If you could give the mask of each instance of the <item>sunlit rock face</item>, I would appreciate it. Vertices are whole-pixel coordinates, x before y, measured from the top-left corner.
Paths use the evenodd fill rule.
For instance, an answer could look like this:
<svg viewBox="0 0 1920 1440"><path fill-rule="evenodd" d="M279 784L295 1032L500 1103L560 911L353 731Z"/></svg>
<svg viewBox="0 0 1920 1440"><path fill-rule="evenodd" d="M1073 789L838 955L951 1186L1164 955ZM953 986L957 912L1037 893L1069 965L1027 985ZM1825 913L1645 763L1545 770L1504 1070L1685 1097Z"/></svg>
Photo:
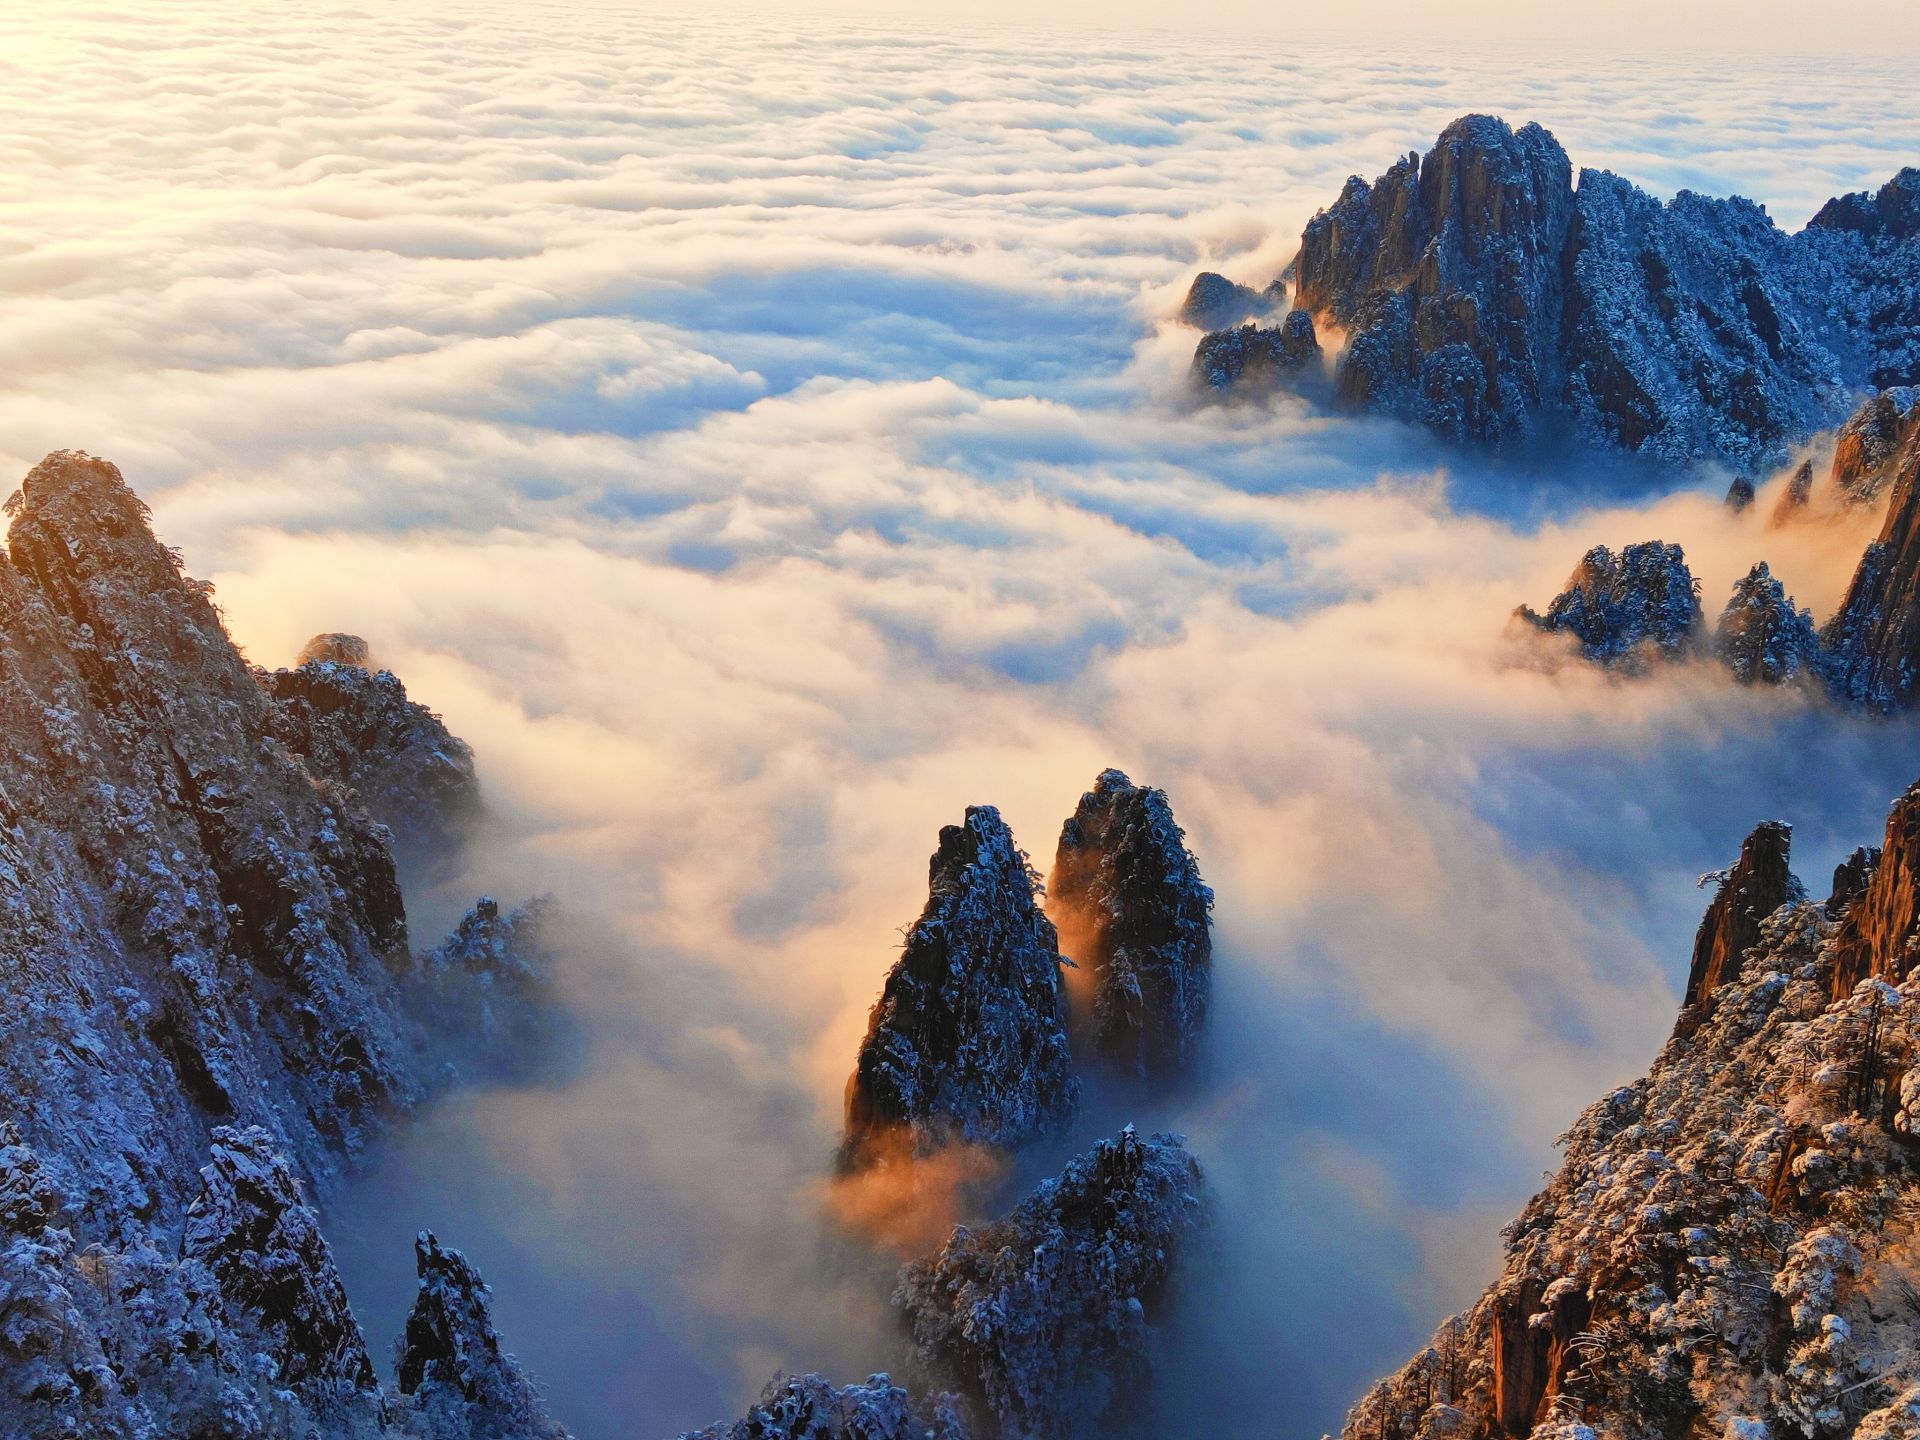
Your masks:
<svg viewBox="0 0 1920 1440"><path fill-rule="evenodd" d="M1912 791L1895 806L1886 837L1891 864L1857 855L1829 901L1809 901L1787 870L1785 826L1759 826L1703 921L1683 1020L1645 1077L1606 1096L1573 1121L1559 1171L1507 1229L1504 1270L1473 1307L1441 1324L1426 1349L1365 1393L1347 1416L1344 1440L1393 1435L1571 1435L1565 1420L1577 1415L1582 1434L1615 1437L1694 1435L1840 1437L1910 1435L1920 1382L1920 1311L1892 1300L1912 1284L1910 1201L1920 1183L1920 978L1909 970L1920 802Z"/></svg>
<svg viewBox="0 0 1920 1440"><path fill-rule="evenodd" d="M886 1374L871 1375L866 1382L836 1386L818 1373L795 1377L778 1377L768 1384L758 1401L742 1419L683 1435L680 1440L969 1440L969 1426L963 1404L954 1395L940 1395L927 1405L919 1405Z"/></svg>
<svg viewBox="0 0 1920 1440"><path fill-rule="evenodd" d="M1868 400L1836 431L1830 483L1836 492L1850 502L1865 503L1878 499L1893 483L1902 454L1911 449L1920 430L1920 390L1906 387L1882 391Z"/></svg>
<svg viewBox="0 0 1920 1440"><path fill-rule="evenodd" d="M1126 1074L1166 1076L1181 1073L1191 1062L1203 1031L1211 988L1210 890L1204 883L1163 790L1133 784L1122 771L1110 769L1101 774L1063 827L1047 886L1047 904L1089 995L1087 1026L1096 1054Z"/></svg>
<svg viewBox="0 0 1920 1440"><path fill-rule="evenodd" d="M1337 373L1337 394L1351 405L1423 425L1454 441L1509 447L1565 433L1584 443L1677 464L1712 457L1745 469L1784 458L1787 445L1839 420L1854 388L1920 381L1920 243L1911 217L1916 173L1908 170L1878 194L1831 202L1805 230L1788 236L1753 202L1683 193L1664 203L1608 171L1582 170L1576 180L1566 152L1546 129L1473 114L1452 123L1424 157L1412 152L1372 183L1353 176L1336 201L1308 222L1293 269L1296 304L1349 332Z"/></svg>
<svg viewBox="0 0 1920 1440"><path fill-rule="evenodd" d="M1835 695L1850 703L1883 710L1899 709L1911 704L1920 670L1920 426L1908 414L1891 416L1876 403L1853 437L1861 468L1847 472L1859 478L1877 472L1889 477L1872 483L1888 487L1887 513L1880 534L1864 553L1840 607L1821 632Z"/></svg>
<svg viewBox="0 0 1920 1440"><path fill-rule="evenodd" d="M367 670L368 647L359 637L335 634L315 637L306 647L301 665L263 677L274 704L270 719L272 733L315 772L339 783L392 832L398 845L411 854L449 850L480 816L480 792L472 753L433 712L409 699L403 683L390 672Z"/></svg>
<svg viewBox="0 0 1920 1440"><path fill-rule="evenodd" d="M418 1290L396 1353L397 1383L402 1395L411 1397L417 1424L434 1440L565 1440L566 1431L548 1416L536 1388L504 1348L491 1317L491 1292L460 1252L442 1247L431 1232L422 1232L416 1242Z"/></svg>
<svg viewBox="0 0 1920 1440"><path fill-rule="evenodd" d="M930 1373L962 1388L1001 1440L1063 1440L1107 1434L1143 1395L1150 1376L1151 1325L1204 1216L1202 1173L1177 1137L1160 1135L1144 1141L1129 1128L1113 1141L1103 1141L1039 1187L1007 1218L976 1229L958 1228L940 1252L904 1271L895 1299L910 1325L921 1362Z"/></svg>
<svg viewBox="0 0 1920 1440"><path fill-rule="evenodd" d="M944 827L930 865L930 896L876 1002L848 1089L845 1164L858 1169L878 1144L905 1133L919 1154L956 1140L1011 1149L1063 1126L1075 1111L1079 1094L1069 1051L1056 931L1035 900L1036 875L996 809L969 806L962 825Z"/></svg>
<svg viewBox="0 0 1920 1440"><path fill-rule="evenodd" d="M1757 943L1762 923L1791 898L1798 898L1790 868L1791 827L1780 822L1763 822L1746 838L1736 863L1721 876L1712 901L1697 931L1683 1003L1691 1007L1708 1001L1723 982L1736 973L1749 950Z"/></svg>
<svg viewBox="0 0 1920 1440"><path fill-rule="evenodd" d="M1820 676L1823 662L1818 636L1809 611L1796 605L1764 562L1758 563L1737 583L1714 628L1712 650L1742 684L1781 684Z"/></svg>
<svg viewBox="0 0 1920 1440"><path fill-rule="evenodd" d="M1697 586L1679 545L1650 541L1626 546L1617 554L1604 545L1593 548L1583 558L1543 615L1523 605L1514 614L1520 623L1548 633L1562 632L1575 636L1586 659L1631 670L1653 659L1676 659L1692 651L1700 643L1703 621Z"/></svg>

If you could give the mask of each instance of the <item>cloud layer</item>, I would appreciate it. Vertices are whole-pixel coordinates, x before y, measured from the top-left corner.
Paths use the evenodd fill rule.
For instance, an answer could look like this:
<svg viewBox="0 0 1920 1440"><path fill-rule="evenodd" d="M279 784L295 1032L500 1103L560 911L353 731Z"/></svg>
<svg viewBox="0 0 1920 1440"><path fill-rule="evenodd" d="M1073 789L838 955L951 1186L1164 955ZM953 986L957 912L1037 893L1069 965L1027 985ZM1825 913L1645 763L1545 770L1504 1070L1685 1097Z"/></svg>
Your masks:
<svg viewBox="0 0 1920 1440"><path fill-rule="evenodd" d="M1164 1369L1168 1408L1230 1432L1328 1429L1362 1382L1474 1291L1559 1130L1590 1097L1640 1069L1671 1022L1702 870L1727 860L1755 819L1789 817L1809 881L1877 829L1884 802L1918 770L1910 729L1843 721L1796 696L1741 693L1709 666L1626 687L1577 667L1516 666L1502 623L1517 601L1545 602L1586 545L1660 537L1687 545L1712 608L1758 557L1821 612L1864 540L1858 525L1775 533L1718 507L1713 477L1484 471L1398 430L1307 409L1192 410L1182 384L1191 339L1166 319L1198 266L1264 284L1314 207L1470 108L1547 122L1576 156L1655 186L1751 193L1788 221L1898 168L1920 109L1898 68L1591 64L1196 39L1015 39L986 30L582 8L124 5L0 19L0 126L11 158L0 247L0 459L22 472L48 448L82 446L120 462L259 661L285 664L315 630L357 630L477 748L500 831L468 876L409 897L424 939L478 891L555 891L574 920L562 980L588 1018L579 1053L550 1084L467 1095L408 1131L334 1209L343 1252L376 1333L404 1307L410 1232L428 1223L480 1261L507 1333L583 1436L667 1434L736 1411L776 1367L858 1376L898 1359L884 1304L891 1262L842 1234L821 1187L863 1014L924 894L924 856L967 803L997 803L1044 868L1060 821L1106 764L1167 788L1216 892L1220 1001L1206 1074L1182 1096L1094 1093L1082 1132L1007 1178L1013 1187L1122 1119L1186 1128L1215 1180L1230 1261L1179 1327Z"/></svg>

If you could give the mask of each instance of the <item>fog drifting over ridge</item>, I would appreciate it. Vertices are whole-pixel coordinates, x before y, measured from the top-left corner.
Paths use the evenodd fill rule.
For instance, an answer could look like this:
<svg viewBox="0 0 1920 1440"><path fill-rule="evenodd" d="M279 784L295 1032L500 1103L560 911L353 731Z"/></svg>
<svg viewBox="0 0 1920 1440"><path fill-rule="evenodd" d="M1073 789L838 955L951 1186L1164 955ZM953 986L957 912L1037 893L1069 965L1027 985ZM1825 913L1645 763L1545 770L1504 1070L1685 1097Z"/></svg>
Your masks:
<svg viewBox="0 0 1920 1440"><path fill-rule="evenodd" d="M0 446L16 475L53 447L81 446L119 462L258 661L285 664L313 631L356 630L476 748L500 832L469 874L408 899L423 944L481 888L511 898L551 889L573 920L561 982L584 1014L583 1051L552 1084L465 1096L411 1128L333 1209L336 1237L377 1347L410 1289L406 1241L423 1224L470 1252L496 1289L501 1326L581 1436L660 1435L737 1412L775 1368L825 1367L846 1380L893 1362L885 1259L833 1234L819 1194L863 1015L925 890L925 854L967 803L997 803L1042 868L1079 792L1109 763L1168 791L1215 892L1219 997L1205 1076L1186 1096L1095 1095L1076 1142L1129 1118L1186 1129L1220 1196L1226 1268L1177 1326L1166 1394L1220 1431L1315 1432L1492 1270L1497 1237L1578 1108L1641 1069L1672 1021L1703 870L1728 860L1755 819L1795 821L1797 869L1815 888L1920 766L1911 728L1849 721L1696 667L1641 685L1511 664L1505 612L1547 599L1588 543L1683 542L1713 610L1758 557L1823 616L1865 535L1725 515L1713 476L1662 500L1644 476L1503 473L1435 453L1418 436L1301 407L1193 412L1181 389L1193 337L1165 321L1197 267L1264 284L1315 207L1471 108L1547 123L1575 156L1650 185L1754 194L1787 223L1910 162L1919 106L1897 68L1821 77L1797 66L1572 69L1275 44L996 41L990 32L542 8L216 10L169 4L1 22L9 220L0 257Z"/></svg>

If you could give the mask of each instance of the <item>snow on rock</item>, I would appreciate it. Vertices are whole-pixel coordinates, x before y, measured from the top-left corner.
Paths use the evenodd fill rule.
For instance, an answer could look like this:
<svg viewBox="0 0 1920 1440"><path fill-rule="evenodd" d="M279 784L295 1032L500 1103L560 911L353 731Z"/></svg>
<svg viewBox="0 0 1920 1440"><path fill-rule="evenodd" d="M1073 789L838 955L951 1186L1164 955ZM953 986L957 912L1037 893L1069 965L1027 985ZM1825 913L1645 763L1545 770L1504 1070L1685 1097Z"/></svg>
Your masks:
<svg viewBox="0 0 1920 1440"><path fill-rule="evenodd" d="M335 1382L362 1389L375 1388L375 1377L365 1344L314 1211L303 1202L298 1181L266 1130L256 1125L245 1129L216 1128L210 1163L201 1170L202 1190L188 1211L180 1255L208 1267L230 1306L259 1335L263 1353L273 1361L275 1377L287 1383Z"/></svg>
<svg viewBox="0 0 1920 1440"><path fill-rule="evenodd" d="M1631 671L1654 659L1676 659L1692 651L1699 643L1703 620L1697 586L1679 545L1651 541L1625 546L1617 555L1606 546L1596 546L1584 556L1543 616L1523 604L1514 614L1518 620L1545 632L1564 632L1576 637L1583 655L1598 663Z"/></svg>
<svg viewBox="0 0 1920 1440"><path fill-rule="evenodd" d="M679 1440L968 1440L969 1431L963 1405L952 1395L938 1395L929 1406L919 1406L886 1373L871 1375L866 1382L836 1387L823 1377L812 1373L799 1377L775 1376L743 1419L683 1435Z"/></svg>
<svg viewBox="0 0 1920 1440"><path fill-rule="evenodd" d="M844 1164L857 1170L877 1147L906 1130L917 1153L926 1154L953 1140L1011 1148L1062 1127L1078 1107L1078 1085L1071 1070L1056 931L1035 902L1036 875L995 808L978 805L967 809L963 825L944 827L930 865L930 896L875 1004L848 1091Z"/></svg>
<svg viewBox="0 0 1920 1440"><path fill-rule="evenodd" d="M422 1232L415 1243L419 1290L396 1350L398 1389L411 1400L424 1434L434 1440L565 1440L566 1431L549 1417L536 1388L503 1347L491 1319L491 1292L460 1252L442 1248L432 1232Z"/></svg>
<svg viewBox="0 0 1920 1440"><path fill-rule="evenodd" d="M270 719L271 732L315 773L339 784L392 832L398 845L411 854L450 850L478 817L481 806L473 756L468 746L450 733L438 715L409 699L403 683L390 672L367 670L367 645L356 636L332 634L309 640L299 667L262 675L274 703Z"/></svg>
<svg viewBox="0 0 1920 1440"><path fill-rule="evenodd" d="M1764 561L1756 564L1736 585L1715 627L1711 648L1742 684L1780 684L1802 679L1815 680L1822 675L1823 658L1819 640L1810 612L1796 605Z"/></svg>
<svg viewBox="0 0 1920 1440"><path fill-rule="evenodd" d="M1279 324L1270 326L1245 325L1217 330L1205 336L1196 349L1191 371L1196 382L1212 392L1252 393L1307 372L1322 354L1311 315L1298 309L1289 312Z"/></svg>
<svg viewBox="0 0 1920 1440"><path fill-rule="evenodd" d="M1920 427L1920 389L1907 387L1883 390L1862 404L1836 432L1829 484L1843 498L1854 503L1868 503L1880 497L1892 483L1903 452L1913 445Z"/></svg>
<svg viewBox="0 0 1920 1440"><path fill-rule="evenodd" d="M1609 172L1574 169L1556 138L1536 124L1513 128L1493 116L1469 115L1448 125L1426 156L1411 152L1371 184L1352 176L1336 201L1306 224L1294 268L1296 304L1348 331L1336 385L1344 402L1424 425L1455 441L1511 446L1566 427L1585 443L1682 463L1713 456L1743 469L1784 459L1788 444L1840 419L1853 389L1920 382L1920 241L1911 219L1920 172L1906 171L1879 194L1835 201L1798 234L1782 233L1758 204L1681 192L1664 203Z"/></svg>
<svg viewBox="0 0 1920 1440"><path fill-rule="evenodd" d="M1538 1435L1577 1421L1601 1440L1720 1435L1795 1440L1907 1434L1920 1367L1920 1315L1911 1278L1920 1259L1920 1154L1901 1126L1910 1101L1920 1097L1920 977L1909 969L1917 879L1909 863L1920 833L1920 786L1895 806L1882 863L1842 906L1803 899L1785 876L1785 831L1756 830L1702 925L1702 946L1717 962L1710 1004L1690 1008L1645 1077L1588 1107L1563 1138L1563 1165L1507 1229L1504 1270L1473 1307L1442 1325L1427 1348L1356 1403L1342 1432L1346 1440L1417 1434L1436 1402L1463 1412L1465 1435Z"/></svg>
<svg viewBox="0 0 1920 1440"><path fill-rule="evenodd" d="M1101 774L1063 826L1047 888L1048 905L1073 960L1091 985L1090 1030L1098 1054L1129 1074L1164 1074L1182 1071L1192 1060L1206 1017L1211 986L1210 889L1205 885L1163 790L1133 784L1123 772L1110 768Z"/></svg>
<svg viewBox="0 0 1920 1440"><path fill-rule="evenodd" d="M1149 1331L1187 1244L1203 1222L1203 1177L1178 1137L1163 1134L1144 1141L1129 1126L1114 1140L1101 1142L1040 1186L1006 1219L974 1229L959 1226L940 1253L905 1269L894 1299L910 1325L919 1358L929 1373L958 1385L980 1407L1001 1440L1054 1440L1111 1433L1112 1423L1140 1398L1149 1377Z"/></svg>
<svg viewBox="0 0 1920 1440"><path fill-rule="evenodd" d="M303 1198L441 1074L425 1062L467 981L482 990L485 967L413 960L388 832L346 787L285 742L274 696L229 640L208 592L150 532L147 511L110 463L63 451L36 465L5 509L12 520L0 569L0 1014L0 1077L12 1119L0 1127L0 1433L10 1437L387 1436L391 1396L378 1388L315 1219Z"/></svg>

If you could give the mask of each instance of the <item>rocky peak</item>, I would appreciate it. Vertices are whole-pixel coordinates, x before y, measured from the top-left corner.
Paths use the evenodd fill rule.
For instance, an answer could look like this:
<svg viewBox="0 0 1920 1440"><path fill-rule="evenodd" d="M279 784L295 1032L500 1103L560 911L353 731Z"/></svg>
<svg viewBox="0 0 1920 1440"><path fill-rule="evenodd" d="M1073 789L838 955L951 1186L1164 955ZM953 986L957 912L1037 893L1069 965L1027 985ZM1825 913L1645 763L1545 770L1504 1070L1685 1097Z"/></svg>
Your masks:
<svg viewBox="0 0 1920 1440"><path fill-rule="evenodd" d="M1782 492L1768 521L1769 528L1779 528L1792 523L1808 509L1813 496L1814 472L1812 459L1804 461L1796 468Z"/></svg>
<svg viewBox="0 0 1920 1440"><path fill-rule="evenodd" d="M1855 849L1835 868L1830 895L1825 903L1826 914L1832 919L1839 919L1854 900L1864 893L1881 856L1881 848L1862 846Z"/></svg>
<svg viewBox="0 0 1920 1440"><path fill-rule="evenodd" d="M1077 1107L1078 1084L1071 1074L1056 931L1035 902L1036 875L1000 816L992 806L968 807L963 825L944 827L929 867L930 896L876 1002L848 1091L845 1161L858 1167L872 1144L904 1129L922 1154L955 1139L1004 1147L1018 1146L1065 1123Z"/></svg>
<svg viewBox="0 0 1920 1440"><path fill-rule="evenodd" d="M1048 904L1075 964L1085 971L1091 986L1090 1029L1094 1046L1102 1057L1130 1074L1169 1074L1191 1062L1205 1020L1211 983L1209 913L1213 900L1162 790L1133 784L1121 770L1104 770L1064 824L1047 888Z"/></svg>
<svg viewBox="0 0 1920 1440"><path fill-rule="evenodd" d="M1825 221L1788 236L1755 203L1682 193L1666 204L1609 172L1584 170L1575 186L1566 152L1537 124L1513 129L1492 116L1467 116L1446 128L1427 155L1408 154L1372 183L1351 177L1336 201L1306 224L1294 267L1296 304L1348 331L1335 385L1343 402L1427 426L1450 440L1498 445L1550 432L1676 464L1714 456L1744 468L1783 459L1788 445L1832 423L1849 387L1920 382L1920 240L1910 219L1915 172L1906 172L1878 195L1833 203Z"/></svg>
<svg viewBox="0 0 1920 1440"><path fill-rule="evenodd" d="M1683 1002L1687 1007L1706 1003L1725 980L1738 972L1741 961L1759 940L1762 923L1786 902L1801 897L1800 889L1789 868L1791 827L1781 822L1761 822L1745 840L1736 864L1716 877L1719 884L1698 929Z"/></svg>
<svg viewBox="0 0 1920 1440"><path fill-rule="evenodd" d="M1308 371L1321 353L1311 316L1300 310L1292 310L1279 325L1259 327L1250 322L1239 327L1218 330L1204 337L1197 347L1192 366L1193 380L1210 391L1252 394Z"/></svg>
<svg viewBox="0 0 1920 1440"><path fill-rule="evenodd" d="M1920 168L1906 167L1876 192L1855 192L1828 201L1809 223L1810 228L1847 231L1878 239L1905 240L1920 236Z"/></svg>
<svg viewBox="0 0 1920 1440"><path fill-rule="evenodd" d="M298 668L261 675L273 705L268 723L271 733L318 775L341 785L392 832L398 845L409 855L451 853L481 815L481 800L473 756L468 746L451 734L439 716L409 698L404 684L390 672L365 669L367 646L358 636L324 635L309 642Z"/></svg>
<svg viewBox="0 0 1920 1440"><path fill-rule="evenodd" d="M1577 638L1583 655L1595 662L1632 669L1652 658L1677 659L1696 645L1704 621L1696 584L1679 545L1650 541L1626 546L1617 554L1602 544L1588 551L1543 615L1523 605L1515 612L1517 620L1546 632L1566 632Z"/></svg>
<svg viewBox="0 0 1920 1440"><path fill-rule="evenodd" d="M1181 305L1178 318L1184 323L1206 331L1226 330L1265 316L1282 305L1286 297L1284 284L1277 279L1263 292L1241 285L1213 272L1203 272L1195 277Z"/></svg>
<svg viewBox="0 0 1920 1440"><path fill-rule="evenodd" d="M920 1361L930 1373L956 1382L990 1418L1001 1440L1064 1440L1112 1433L1114 1422L1141 1399L1150 1373L1151 1329L1175 1269L1203 1220L1202 1172L1177 1135L1141 1140L1129 1125L1115 1140L1101 1142L1033 1191L1007 1219L975 1229L957 1227L941 1252L904 1270L894 1299L909 1323Z"/></svg>
<svg viewBox="0 0 1920 1440"><path fill-rule="evenodd" d="M1822 660L1819 639L1809 611L1797 606L1764 562L1759 562L1737 583L1715 626L1713 649L1741 684L1779 684L1820 675Z"/></svg>
<svg viewBox="0 0 1920 1440"><path fill-rule="evenodd" d="M1850 993L1861 980L1873 977L1898 982L1910 974L1915 962L1914 942L1920 935L1920 784L1903 793L1890 810L1882 848L1852 899L1844 906L1831 949L1832 971L1830 989L1836 998Z"/></svg>
<svg viewBox="0 0 1920 1440"><path fill-rule="evenodd" d="M279 1380L286 1384L331 1383L372 1390L376 1382L365 1344L314 1211L303 1202L294 1172L265 1129L215 1128L210 1163L201 1170L202 1190L188 1212L181 1256L205 1264L218 1281L231 1309L257 1330Z"/></svg>
<svg viewBox="0 0 1920 1440"><path fill-rule="evenodd" d="M370 646L363 637L343 632L324 632L310 638L302 648L296 663L303 666L311 662L349 666L365 670L373 669Z"/></svg>
<svg viewBox="0 0 1920 1440"><path fill-rule="evenodd" d="M442 1248L432 1232L421 1232L415 1243L419 1290L396 1351L398 1388L426 1419L431 1436L448 1440L565 1440L566 1431L549 1417L534 1385L503 1347L491 1317L491 1291L459 1251Z"/></svg>
<svg viewBox="0 0 1920 1440"><path fill-rule="evenodd" d="M1847 702L1889 711L1910 704L1920 671L1920 425L1904 423L1898 447L1876 467L1892 473L1888 510L1879 535L1864 553L1838 611L1823 628L1820 636L1828 653L1829 679L1837 695ZM1867 452L1866 433L1877 428L1870 420L1858 434L1861 455Z"/></svg>

